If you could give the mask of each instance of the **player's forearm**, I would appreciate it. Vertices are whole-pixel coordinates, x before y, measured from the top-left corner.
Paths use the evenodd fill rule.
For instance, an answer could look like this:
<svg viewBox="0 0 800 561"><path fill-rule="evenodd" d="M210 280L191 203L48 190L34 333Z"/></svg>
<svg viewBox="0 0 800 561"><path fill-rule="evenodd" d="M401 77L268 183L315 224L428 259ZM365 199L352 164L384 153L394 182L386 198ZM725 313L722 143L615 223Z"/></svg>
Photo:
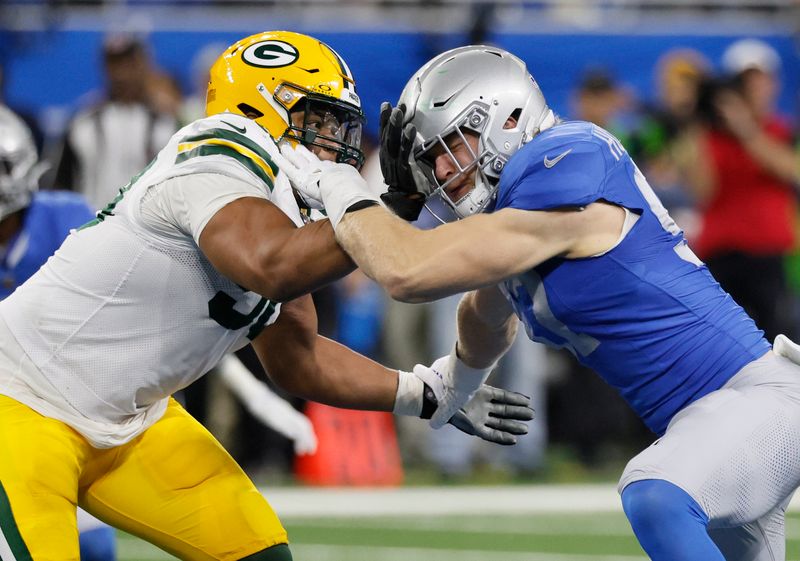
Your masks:
<svg viewBox="0 0 800 561"><path fill-rule="evenodd" d="M489 287L465 294L459 304L457 316L458 336L457 349L459 358L467 365L474 368L488 368L507 352L516 337L518 321L500 291L495 287Z"/></svg>
<svg viewBox="0 0 800 561"><path fill-rule="evenodd" d="M336 230L336 239L364 273L383 287L393 298L403 300L415 300L420 295L409 285L413 280L409 272L416 268L422 255L426 249L417 239L420 232L411 226L380 208L369 208L357 212L346 214Z"/></svg>
<svg viewBox="0 0 800 561"><path fill-rule="evenodd" d="M486 250L486 231L492 227L485 223L487 216L472 217L470 225L458 223L447 224L430 231L422 231L410 225L381 208L370 208L345 215L336 231L337 240L362 270L385 289L393 299L414 303L429 301L488 285L516 272L509 264L519 265L519 261L508 255L509 244Z"/></svg>
<svg viewBox="0 0 800 561"><path fill-rule="evenodd" d="M319 336L316 341L314 363L313 367L315 375L303 375L304 383L302 397L332 406L353 409L392 411L397 390L398 378L397 371L385 367L329 339Z"/></svg>
<svg viewBox="0 0 800 561"><path fill-rule="evenodd" d="M336 242L329 221L320 221L302 227L292 232L276 250L263 257L263 267L271 279L282 279L281 301L287 301L311 292L345 276L355 269L355 264Z"/></svg>

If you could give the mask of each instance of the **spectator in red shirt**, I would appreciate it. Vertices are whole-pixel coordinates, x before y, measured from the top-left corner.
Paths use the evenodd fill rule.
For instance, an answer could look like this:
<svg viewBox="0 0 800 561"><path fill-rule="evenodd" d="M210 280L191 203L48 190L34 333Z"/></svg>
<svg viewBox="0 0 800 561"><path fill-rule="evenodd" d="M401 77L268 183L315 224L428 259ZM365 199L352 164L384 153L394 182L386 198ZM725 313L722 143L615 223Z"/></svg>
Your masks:
<svg viewBox="0 0 800 561"><path fill-rule="evenodd" d="M711 89L707 97L708 126L702 135L696 164L698 172L692 186L703 214L700 232L693 245L716 279L751 316L771 341L779 332L794 336L793 297L787 287L784 270L784 258L794 246L794 221L797 209L795 188L800 181L797 162L792 145L792 132L787 122L775 113L775 102L779 88L778 75L781 60L773 49L761 41L746 38L731 45L723 55L723 64L729 79Z"/></svg>

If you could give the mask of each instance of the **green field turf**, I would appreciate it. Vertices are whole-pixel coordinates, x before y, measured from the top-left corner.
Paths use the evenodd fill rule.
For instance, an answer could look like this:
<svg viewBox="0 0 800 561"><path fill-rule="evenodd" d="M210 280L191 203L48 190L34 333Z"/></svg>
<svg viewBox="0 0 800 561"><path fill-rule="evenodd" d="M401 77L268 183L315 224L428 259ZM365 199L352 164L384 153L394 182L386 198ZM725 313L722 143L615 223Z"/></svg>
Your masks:
<svg viewBox="0 0 800 561"><path fill-rule="evenodd" d="M645 561L645 557L632 535L623 514L602 512L574 514L506 516L391 517L345 518L286 518L284 522L292 540L292 550L296 561ZM142 561L169 560L174 558L131 536L120 535L119 561ZM791 513L787 521L787 560L800 560L800 513Z"/></svg>

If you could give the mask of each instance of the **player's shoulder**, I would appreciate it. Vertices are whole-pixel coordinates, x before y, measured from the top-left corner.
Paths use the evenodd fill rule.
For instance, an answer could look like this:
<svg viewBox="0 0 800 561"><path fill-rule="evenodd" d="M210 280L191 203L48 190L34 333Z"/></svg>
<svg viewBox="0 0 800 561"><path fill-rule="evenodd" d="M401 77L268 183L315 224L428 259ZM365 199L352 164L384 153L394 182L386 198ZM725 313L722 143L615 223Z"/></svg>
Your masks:
<svg viewBox="0 0 800 561"><path fill-rule="evenodd" d="M279 169L272 158L278 151L276 143L267 131L256 122L243 116L231 113L222 113L200 119L184 127L172 137L177 150L175 164L179 165L188 162L190 167L196 172L220 172L214 168L232 164L253 174L272 188Z"/></svg>
<svg viewBox="0 0 800 561"><path fill-rule="evenodd" d="M614 149L623 154L622 146L607 132L593 124L581 121L561 122L542 132L519 150L509 161L501 174L497 207L520 205L530 209L541 209L584 204L594 198L601 187L610 165L609 142L615 142Z"/></svg>
<svg viewBox="0 0 800 561"><path fill-rule="evenodd" d="M598 127L590 122L582 121L562 121L547 129L536 136L525 147L535 152L544 152L564 146L568 146L585 143L592 144L595 132Z"/></svg>
<svg viewBox="0 0 800 561"><path fill-rule="evenodd" d="M275 146L275 142L267 130L253 120L241 115L230 113L221 113L198 119L181 129L176 136L187 136L201 134L208 137L216 137L225 140L231 140L235 142L241 142L245 139L255 142L264 150L271 150Z"/></svg>
<svg viewBox="0 0 800 561"><path fill-rule="evenodd" d="M522 147L510 160L504 171L504 175L523 175L551 170L563 169L580 158L574 157L599 154L611 136L607 131L591 123L582 121L566 121L558 124L544 131ZM556 164L561 164L560 168L556 168ZM567 159L568 154L573 157Z"/></svg>

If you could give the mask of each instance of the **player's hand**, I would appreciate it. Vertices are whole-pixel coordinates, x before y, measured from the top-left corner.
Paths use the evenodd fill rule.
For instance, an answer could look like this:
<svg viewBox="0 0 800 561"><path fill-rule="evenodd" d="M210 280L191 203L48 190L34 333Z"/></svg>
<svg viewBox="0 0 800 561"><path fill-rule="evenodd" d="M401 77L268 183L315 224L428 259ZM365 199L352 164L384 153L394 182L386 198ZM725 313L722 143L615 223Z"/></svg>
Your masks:
<svg viewBox="0 0 800 561"><path fill-rule="evenodd" d="M452 416L470 400L478 389L484 383L492 368L477 369L469 367L458 358L455 349L449 355L439 358L431 366L416 365L413 370L414 375L421 379L433 392L438 405L430 420L430 426L435 429L440 428L449 421Z"/></svg>
<svg viewBox="0 0 800 561"><path fill-rule="evenodd" d="M273 159L283 173L288 177L293 188L309 208L320 210L324 208L322 196L320 191L319 182L324 170L336 165L334 162L321 160L304 146L300 144L293 148L288 142L283 142L280 148L281 153L274 155Z"/></svg>
<svg viewBox="0 0 800 561"><path fill-rule="evenodd" d="M468 403L458 411L448 422L466 434L478 436L484 440L504 445L516 445L518 435L528 434L528 427L526 423L534 418L534 411L530 406L530 398L522 394L486 385L482 385Z"/></svg>
<svg viewBox="0 0 800 561"><path fill-rule="evenodd" d="M349 207L362 201L377 201L377 197L372 193L367 184L356 168L348 164L321 160L303 145L292 146L285 142L281 147L281 157L276 159L279 168L287 174L295 189L303 199L318 205L310 208L324 208L335 230Z"/></svg>
<svg viewBox="0 0 800 561"><path fill-rule="evenodd" d="M380 121L380 141L379 160L385 183L388 185L388 192L381 194L381 199L395 214L408 221L416 220L425 202L425 194L418 192L410 166L410 157L416 135L416 128L410 123L403 127L403 121L405 110L404 104L393 108L389 102L383 102L381 106Z"/></svg>

